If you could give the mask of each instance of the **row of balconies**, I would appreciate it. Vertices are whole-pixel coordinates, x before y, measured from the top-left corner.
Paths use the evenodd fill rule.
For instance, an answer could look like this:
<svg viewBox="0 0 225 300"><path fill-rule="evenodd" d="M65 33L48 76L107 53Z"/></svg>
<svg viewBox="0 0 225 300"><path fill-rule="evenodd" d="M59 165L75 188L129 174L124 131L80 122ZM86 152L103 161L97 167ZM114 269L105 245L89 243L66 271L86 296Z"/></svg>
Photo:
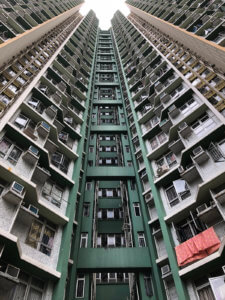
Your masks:
<svg viewBox="0 0 225 300"><path fill-rule="evenodd" d="M32 48L21 54L21 56L10 63L10 67L3 69L1 77L1 82L0 86L2 95L1 96L1 110L3 115L5 109L8 107L23 90L24 88L46 62L51 56L60 42L55 42L54 40L52 44L44 40L37 45ZM65 22L64 26L68 23L69 22Z"/></svg>
<svg viewBox="0 0 225 300"><path fill-rule="evenodd" d="M52 6L51 4L48 5L42 4L43 7L37 8L37 6L30 5L29 8L19 4L15 6L8 3L2 3L2 9L0 12L1 19L0 34L0 43L3 43L9 39L14 37L19 34L23 33L23 32L32 28L62 13L68 9L68 8L61 6L65 4Z"/></svg>
<svg viewBox="0 0 225 300"><path fill-rule="evenodd" d="M218 110L222 111L224 108L223 104L224 100L224 91L225 79L215 73L213 69L208 68L201 62L197 58L186 51L181 47L179 47L174 43L165 38L163 39L161 34L154 32L150 25L145 25L151 29L146 36L151 35L151 40L154 44L183 74L210 102L218 107ZM139 23L135 22L135 25L143 32L143 28ZM134 20L134 21L139 20L136 16Z"/></svg>
<svg viewBox="0 0 225 300"><path fill-rule="evenodd" d="M220 4L213 4L209 6L205 7L200 5L198 9L196 6L193 10L191 6L183 6L180 10L175 9L174 12L171 12L171 8L168 8L168 11L163 14L159 11L159 9L154 12L153 15L162 18L162 19L196 34L204 37L209 40L211 40L220 45L224 46L224 40L225 38L223 34L224 30L223 27L224 19L223 21L224 11L224 5L221 0ZM148 13L153 14L151 9ZM136 6L137 4L133 3L132 5Z"/></svg>

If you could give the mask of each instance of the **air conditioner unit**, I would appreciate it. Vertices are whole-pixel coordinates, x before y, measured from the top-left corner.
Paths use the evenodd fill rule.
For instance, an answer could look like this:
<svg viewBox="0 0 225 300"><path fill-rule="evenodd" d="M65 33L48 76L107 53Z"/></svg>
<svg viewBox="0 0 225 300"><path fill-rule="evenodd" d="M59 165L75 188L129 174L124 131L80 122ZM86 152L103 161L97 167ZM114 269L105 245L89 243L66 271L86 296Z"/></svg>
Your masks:
<svg viewBox="0 0 225 300"><path fill-rule="evenodd" d="M38 150L36 147L32 146L30 146L28 150L30 150L28 151L37 156L38 156L39 151Z"/></svg>
<svg viewBox="0 0 225 300"><path fill-rule="evenodd" d="M188 123L184 122L179 125L179 129L180 131L189 126L186 124Z"/></svg>
<svg viewBox="0 0 225 300"><path fill-rule="evenodd" d="M152 193L149 193L145 195L145 202L147 203L153 199Z"/></svg>
<svg viewBox="0 0 225 300"><path fill-rule="evenodd" d="M179 166L178 168L178 172L181 173L183 173L185 171L183 167L184 166Z"/></svg>
<svg viewBox="0 0 225 300"><path fill-rule="evenodd" d="M170 273L170 266L168 265L164 265L166 266L161 267L161 272L162 276L164 276L169 273Z"/></svg>
<svg viewBox="0 0 225 300"><path fill-rule="evenodd" d="M29 205L28 207L28 211L29 209L33 214L38 215L39 209L32 205Z"/></svg>
<svg viewBox="0 0 225 300"><path fill-rule="evenodd" d="M175 108L176 110L176 106L174 105L173 105L168 108L168 112L170 112L174 110Z"/></svg>
<svg viewBox="0 0 225 300"><path fill-rule="evenodd" d="M200 214L201 213L209 207L204 203L204 204L197 207L196 210L197 214Z"/></svg>
<svg viewBox="0 0 225 300"><path fill-rule="evenodd" d="M12 183L12 184L10 189L15 192L21 195L22 195L22 194L24 190L24 186L20 184L15 181Z"/></svg>
<svg viewBox="0 0 225 300"><path fill-rule="evenodd" d="M169 169L167 166L164 165L162 166L157 169L157 175L160 176L167 172Z"/></svg>
<svg viewBox="0 0 225 300"><path fill-rule="evenodd" d="M20 270L20 269L15 267L12 265L8 264L6 269L5 273L11 276L11 277L18 278L18 277Z"/></svg>
<svg viewBox="0 0 225 300"><path fill-rule="evenodd" d="M193 155L196 156L202 152L204 151L202 147L200 146L199 146L194 149L193 150Z"/></svg>

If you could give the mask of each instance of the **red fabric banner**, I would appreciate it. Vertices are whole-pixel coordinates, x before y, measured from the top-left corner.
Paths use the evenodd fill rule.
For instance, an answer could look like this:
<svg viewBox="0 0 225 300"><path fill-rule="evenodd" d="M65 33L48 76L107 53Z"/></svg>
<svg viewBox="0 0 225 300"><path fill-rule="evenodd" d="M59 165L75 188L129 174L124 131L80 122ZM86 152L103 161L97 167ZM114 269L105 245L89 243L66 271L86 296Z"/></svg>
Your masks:
<svg viewBox="0 0 225 300"><path fill-rule="evenodd" d="M213 253L217 250L219 249L221 243L215 232L213 227L210 228L198 234L192 238L175 247L175 249L177 257L177 261L179 266L183 266L190 263L208 256L209 255Z"/></svg>

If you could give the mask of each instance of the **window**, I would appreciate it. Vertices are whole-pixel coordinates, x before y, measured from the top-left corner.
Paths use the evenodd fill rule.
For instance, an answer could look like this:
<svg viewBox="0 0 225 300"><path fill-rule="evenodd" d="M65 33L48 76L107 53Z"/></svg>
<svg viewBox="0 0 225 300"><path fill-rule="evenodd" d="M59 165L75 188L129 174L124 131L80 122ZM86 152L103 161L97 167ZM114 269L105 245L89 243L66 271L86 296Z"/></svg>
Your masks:
<svg viewBox="0 0 225 300"><path fill-rule="evenodd" d="M152 119L151 117L151 121L150 119L151 122L151 125L154 127L159 121L159 117L155 115Z"/></svg>
<svg viewBox="0 0 225 300"><path fill-rule="evenodd" d="M166 193L169 203L170 206L172 207L176 205L191 195L190 191L187 184L185 180L178 179L178 180L173 181L173 185L172 185L167 188L166 189Z"/></svg>
<svg viewBox="0 0 225 300"><path fill-rule="evenodd" d="M108 198L109 196L109 198L114 197L120 197L120 189L118 188L111 188L113 189L107 188L100 188L98 191L98 196L100 197L104 197Z"/></svg>
<svg viewBox="0 0 225 300"><path fill-rule="evenodd" d="M80 248L87 248L88 238L88 233L81 233Z"/></svg>
<svg viewBox="0 0 225 300"><path fill-rule="evenodd" d="M161 132L152 139L151 138L150 143L152 150L157 149L155 148L159 147L160 144L164 143L167 139L167 137L165 133L163 132Z"/></svg>
<svg viewBox="0 0 225 300"><path fill-rule="evenodd" d="M3 138L0 142L0 157L7 159L8 161L14 165L17 163L22 153L22 150L17 147L18 146L13 145L13 143L7 139L5 138Z"/></svg>
<svg viewBox="0 0 225 300"><path fill-rule="evenodd" d="M98 210L97 215L98 219L102 219L105 220L109 219L113 219L117 220L118 219L122 219L123 217L123 209L121 208L117 208L109 209L103 208Z"/></svg>
<svg viewBox="0 0 225 300"><path fill-rule="evenodd" d="M125 247L125 238L123 234L99 234L97 238L97 246L98 248L103 247Z"/></svg>
<svg viewBox="0 0 225 300"><path fill-rule="evenodd" d="M61 205L63 193L63 189L59 187L59 186L52 182L50 182L46 181L42 191L42 195L45 196L43 197L58 207L62 206Z"/></svg>
<svg viewBox="0 0 225 300"><path fill-rule="evenodd" d="M167 154L158 160L156 161L157 167L168 166L166 167L170 168L177 164L176 157L173 152L171 152Z"/></svg>
<svg viewBox="0 0 225 300"><path fill-rule="evenodd" d="M151 276L149 274L145 274L144 277L144 281L146 293L147 296L151 297L153 296L153 292L152 281Z"/></svg>
<svg viewBox="0 0 225 300"><path fill-rule="evenodd" d="M107 190L106 191L106 196L109 197L113 197L113 190L109 189Z"/></svg>
<svg viewBox="0 0 225 300"><path fill-rule="evenodd" d="M83 216L85 217L89 217L90 213L90 203L85 202L83 206Z"/></svg>
<svg viewBox="0 0 225 300"><path fill-rule="evenodd" d="M79 274L77 279L76 286L76 298L84 298L85 281L85 278L83 274Z"/></svg>
<svg viewBox="0 0 225 300"><path fill-rule="evenodd" d="M27 124L29 119L23 115L21 113L16 119L14 123L15 125L21 129L26 127Z"/></svg>
<svg viewBox="0 0 225 300"><path fill-rule="evenodd" d="M128 283L129 281L129 274L127 273L96 273L96 282L97 284L106 283L122 283L120 282Z"/></svg>
<svg viewBox="0 0 225 300"><path fill-rule="evenodd" d="M139 232L138 235L138 241L139 247L146 247L145 237L143 232Z"/></svg>
<svg viewBox="0 0 225 300"><path fill-rule="evenodd" d="M93 166L93 161L92 160L88 160L88 166Z"/></svg>
<svg viewBox="0 0 225 300"><path fill-rule="evenodd" d="M210 154L215 162L224 161L225 157L225 140L220 141L218 144L211 143L209 149L208 149Z"/></svg>
<svg viewBox="0 0 225 300"><path fill-rule="evenodd" d="M195 283L196 289L198 295L198 299L201 300L214 300L215 298L215 296L212 289L210 284L209 279L207 276L204 276L194 282ZM214 277L215 279L215 275L211 277Z"/></svg>
<svg viewBox="0 0 225 300"><path fill-rule="evenodd" d="M136 202L137 203L133 203L134 210L135 214L135 216L141 216L140 205L140 204Z"/></svg>
<svg viewBox="0 0 225 300"><path fill-rule="evenodd" d="M114 210L112 209L107 209L107 219L114 219Z"/></svg>
<svg viewBox="0 0 225 300"><path fill-rule="evenodd" d="M195 122L191 126L195 134L199 137L200 137L205 134L209 132L212 128L214 128L216 124L214 120L207 115L209 114L205 114Z"/></svg>
<svg viewBox="0 0 225 300"><path fill-rule="evenodd" d="M39 220L38 221L36 220L32 222L28 235L26 239L26 244L27 244L32 247L49 256L50 256L53 247L53 243L55 234L56 226L51 223L47 221L43 218L39 216Z"/></svg>
<svg viewBox="0 0 225 300"><path fill-rule="evenodd" d="M86 190L91 190L92 188L92 182L86 182Z"/></svg>
<svg viewBox="0 0 225 300"><path fill-rule="evenodd" d="M188 100L185 104L180 107L180 110L182 114L186 115L190 113L198 104L198 102L192 98L193 99Z"/></svg>
<svg viewBox="0 0 225 300"><path fill-rule="evenodd" d="M20 299L27 300L32 299L39 300L43 299L44 292L45 286L45 282L42 280L38 278L34 277L32 277L28 274L20 270L18 278L19 282L17 284L14 294L11 299Z"/></svg>
<svg viewBox="0 0 225 300"><path fill-rule="evenodd" d="M108 247L114 247L115 245L115 235L110 235L110 233L107 237L107 243Z"/></svg>
<svg viewBox="0 0 225 300"><path fill-rule="evenodd" d="M128 167L132 167L133 163L132 165L132 161L127 161L127 163Z"/></svg>
<svg viewBox="0 0 225 300"><path fill-rule="evenodd" d="M135 190L136 188L136 184L134 180L131 180L131 190Z"/></svg>
<svg viewBox="0 0 225 300"><path fill-rule="evenodd" d="M175 225L176 233L177 233L177 237L180 243L182 243L198 234L199 233L205 230L206 230L206 226L199 220L197 216L194 212L190 212L190 216L181 222Z"/></svg>
<svg viewBox="0 0 225 300"><path fill-rule="evenodd" d="M130 151L130 147L129 146L125 146L126 152L129 153Z"/></svg>
<svg viewBox="0 0 225 300"><path fill-rule="evenodd" d="M94 152L94 147L93 146L89 146L89 152L92 153Z"/></svg>
<svg viewBox="0 0 225 300"><path fill-rule="evenodd" d="M52 154L51 159L51 163L63 172L66 173L68 172L68 169L70 162L69 158L65 156L65 155L60 152L56 152Z"/></svg>

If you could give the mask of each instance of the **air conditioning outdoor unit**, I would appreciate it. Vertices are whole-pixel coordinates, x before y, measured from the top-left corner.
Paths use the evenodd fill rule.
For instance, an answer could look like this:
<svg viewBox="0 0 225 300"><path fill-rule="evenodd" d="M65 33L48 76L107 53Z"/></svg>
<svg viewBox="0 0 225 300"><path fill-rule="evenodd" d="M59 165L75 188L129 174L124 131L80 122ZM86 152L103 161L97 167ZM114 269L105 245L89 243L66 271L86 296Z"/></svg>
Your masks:
<svg viewBox="0 0 225 300"><path fill-rule="evenodd" d="M145 202L147 203L153 199L152 193L149 193L145 195Z"/></svg>
<svg viewBox="0 0 225 300"><path fill-rule="evenodd" d="M38 215L39 209L32 205L29 205L28 207L28 211L29 209L31 213L32 212L34 214Z"/></svg>
<svg viewBox="0 0 225 300"><path fill-rule="evenodd" d="M204 151L202 147L200 146L199 146L194 149L193 150L193 155L196 156L202 152Z"/></svg>
<svg viewBox="0 0 225 300"><path fill-rule="evenodd" d="M170 266L168 265L164 265L166 266L161 267L161 272L162 276L164 276L169 273L170 273Z"/></svg>
<svg viewBox="0 0 225 300"><path fill-rule="evenodd" d="M30 146L28 150L30 150L28 151L37 156L39 152L37 148L33 146Z"/></svg>
<svg viewBox="0 0 225 300"><path fill-rule="evenodd" d="M8 264L6 269L5 273L11 276L11 277L18 278L18 277L20 270L20 269L15 267L12 265Z"/></svg>
<svg viewBox="0 0 225 300"><path fill-rule="evenodd" d="M157 169L157 175L160 176L161 176L169 170L170 169L166 166L164 165L160 167Z"/></svg>
<svg viewBox="0 0 225 300"><path fill-rule="evenodd" d="M180 131L189 126L186 124L188 123L184 122L179 125L179 129Z"/></svg>
<svg viewBox="0 0 225 300"><path fill-rule="evenodd" d="M24 190L24 186L20 184L15 181L14 181L11 186L11 190L21 195L22 195L22 194Z"/></svg>

